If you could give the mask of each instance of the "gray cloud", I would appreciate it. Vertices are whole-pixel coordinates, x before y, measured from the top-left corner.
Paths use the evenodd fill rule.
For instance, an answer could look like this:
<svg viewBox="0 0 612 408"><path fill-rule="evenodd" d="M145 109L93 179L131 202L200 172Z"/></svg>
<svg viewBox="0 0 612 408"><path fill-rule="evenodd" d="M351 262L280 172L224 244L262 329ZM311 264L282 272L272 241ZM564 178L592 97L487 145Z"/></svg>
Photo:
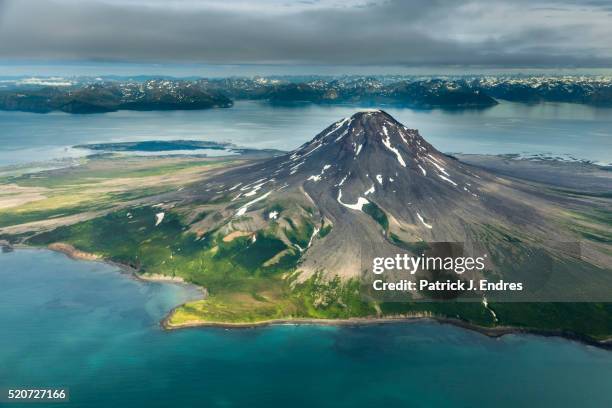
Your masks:
<svg viewBox="0 0 612 408"><path fill-rule="evenodd" d="M490 0L456 1L428 0L367 2L363 1L340 2L331 0L290 2L277 0L253 2L131 0L120 2L115 0L78 1L72 0L0 0L0 59L66 59L104 61L228 63L395 65L581 66L612 66L612 22L606 1L523 0L515 1Z"/></svg>

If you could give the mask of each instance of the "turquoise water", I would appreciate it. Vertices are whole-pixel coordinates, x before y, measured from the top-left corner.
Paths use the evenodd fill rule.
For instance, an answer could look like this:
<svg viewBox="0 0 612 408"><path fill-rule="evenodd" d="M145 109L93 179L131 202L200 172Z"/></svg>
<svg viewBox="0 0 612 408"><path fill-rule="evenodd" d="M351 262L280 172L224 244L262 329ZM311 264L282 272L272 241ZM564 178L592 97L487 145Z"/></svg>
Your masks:
<svg viewBox="0 0 612 408"><path fill-rule="evenodd" d="M560 339L512 335L497 340L451 326L425 322L364 327L282 326L244 330L198 329L164 332L158 326L159 319L174 305L194 296L193 290L180 286L140 282L123 275L114 267L98 263L72 261L61 254L40 250L18 250L0 256L0 386L70 387L71 403L53 406L94 407L244 407L277 406L307 407L318 406L350 407L397 406L416 407L535 406L550 407L612 407L612 352Z"/></svg>
<svg viewBox="0 0 612 408"><path fill-rule="evenodd" d="M19 164L83 155L84 151L71 151L70 146L83 143L128 141L158 139L190 139L234 142L241 146L290 150L309 140L330 124L357 111L358 107L304 105L293 107L276 107L260 102L237 102L233 108L197 111L143 112L122 111L104 114L86 115L73 115L57 112L43 115L31 113L0 111L0 166ZM454 111L384 108L407 126L419 129L424 137L441 151L453 153L516 154L546 154L568 156L604 163L612 163L612 109L597 108L574 104L560 104L548 103L532 105L503 102L493 108L482 110L458 110Z"/></svg>

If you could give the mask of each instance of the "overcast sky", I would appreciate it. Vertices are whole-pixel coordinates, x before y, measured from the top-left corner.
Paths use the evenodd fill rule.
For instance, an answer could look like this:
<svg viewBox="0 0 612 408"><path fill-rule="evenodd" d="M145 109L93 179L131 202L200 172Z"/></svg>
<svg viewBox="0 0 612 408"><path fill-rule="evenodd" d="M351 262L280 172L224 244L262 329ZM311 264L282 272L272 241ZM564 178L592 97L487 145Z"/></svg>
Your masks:
<svg viewBox="0 0 612 408"><path fill-rule="evenodd" d="M419 66L428 65L479 65L501 67L612 67L612 0L486 0L462 1L422 0L388 1L368 0L235 0L0 0L0 61L23 60L60 60L227 64L326 64Z"/></svg>

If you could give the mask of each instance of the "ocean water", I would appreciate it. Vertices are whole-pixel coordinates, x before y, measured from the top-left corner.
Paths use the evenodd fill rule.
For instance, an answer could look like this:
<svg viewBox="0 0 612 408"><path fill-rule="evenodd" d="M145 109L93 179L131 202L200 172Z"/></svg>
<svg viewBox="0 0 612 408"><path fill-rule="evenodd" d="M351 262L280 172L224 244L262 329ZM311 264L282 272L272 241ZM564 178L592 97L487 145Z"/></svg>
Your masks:
<svg viewBox="0 0 612 408"><path fill-rule="evenodd" d="M305 407L363 407L386 406L427 407L577 407L612 407L612 352L557 338L517 335L494 339L448 325L426 322L359 327L287 326L232 330L203 328L164 332L157 323L171 307L194 296L194 291L182 286L140 282L120 273L115 267L99 263L76 261L49 250L20 250L0 255L0 387L70 387L71 403L50 406L85 407L253 407L278 406Z"/></svg>
<svg viewBox="0 0 612 408"><path fill-rule="evenodd" d="M189 139L233 142L241 146L259 148L293 149L312 138L330 124L359 110L353 106L321 106L309 104L287 107L275 107L264 102L240 101L233 108L195 111L140 112L128 111L89 115L74 115L58 112L43 114L0 111L0 166L29 163L84 155L86 151L70 149L73 145L86 143L149 140ZM588 107L583 105L547 103L531 105L507 102L503 102L496 106L483 110L416 110L380 106L409 127L419 129L422 135L441 151L450 153L515 154L544 154L588 160L606 164L612 163L612 109Z"/></svg>

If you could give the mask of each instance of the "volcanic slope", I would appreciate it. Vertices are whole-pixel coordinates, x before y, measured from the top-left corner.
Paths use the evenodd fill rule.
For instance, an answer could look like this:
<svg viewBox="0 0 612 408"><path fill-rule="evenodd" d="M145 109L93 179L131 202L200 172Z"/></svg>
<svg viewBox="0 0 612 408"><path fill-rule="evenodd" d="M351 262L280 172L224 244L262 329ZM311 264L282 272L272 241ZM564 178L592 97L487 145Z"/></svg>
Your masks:
<svg viewBox="0 0 612 408"><path fill-rule="evenodd" d="M215 214L190 227L195 231L212 231L226 235L236 232L268 231L299 252L298 280L303 281L317 273L329 277L354 278L363 272L363 261L380 255L380 248L402 247L417 250L425 242L462 242L467 252L476 255L485 253L495 262L507 263L515 245L531 246L555 259L577 256L556 243L577 241L580 237L566 225L567 211L587 208L582 198L563 196L518 180L501 178L468 165L440 152L422 138L417 130L407 128L384 111L363 111L332 124L313 139L293 152L247 167L228 172L212 181L193 186L170 200L181 206L196 202L226 202L215 207ZM582 261L600 267L609 265L609 247L606 243L592 242L582 247Z"/></svg>
<svg viewBox="0 0 612 408"><path fill-rule="evenodd" d="M167 327L182 327L197 324L246 324L296 318L340 318L405 315L410 314L458 318L482 325L507 325L577 332L601 338L612 334L612 287L610 231L610 200L606 195L578 193L515 178L501 177L439 152L412 129L407 128L383 111L364 111L334 123L309 142L286 154L218 169L171 191L140 198L95 218L47 231L16 237L31 245L65 244L105 259L134 267L142 276L172 276L206 287L208 298L181 306L166 320ZM485 270L474 272L468 278L523 283L535 296L517 299L524 303L500 303L504 299L478 291L458 294L476 302L413 302L436 294L420 291L398 299L380 298L368 291L373 258L402 252L440 256L431 249L444 242L460 243L464 253L449 252L454 256L487 257ZM410 279L457 279L457 274L437 270L415 274Z"/></svg>

